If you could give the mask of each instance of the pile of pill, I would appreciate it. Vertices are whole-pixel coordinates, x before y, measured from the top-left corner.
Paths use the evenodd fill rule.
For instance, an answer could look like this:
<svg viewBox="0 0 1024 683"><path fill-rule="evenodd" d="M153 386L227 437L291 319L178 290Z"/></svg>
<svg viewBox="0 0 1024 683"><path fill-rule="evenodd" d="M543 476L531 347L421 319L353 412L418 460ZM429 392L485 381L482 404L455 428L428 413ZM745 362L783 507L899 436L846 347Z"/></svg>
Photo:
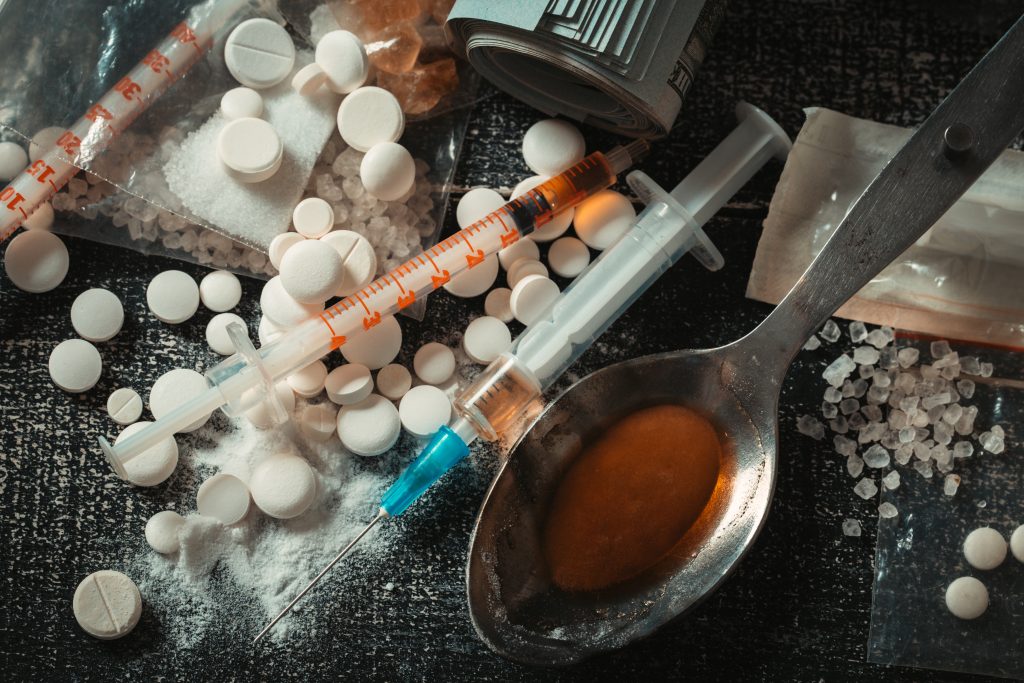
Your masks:
<svg viewBox="0 0 1024 683"><path fill-rule="evenodd" d="M1002 565L1006 557L1008 544L1001 533L992 527L981 527L970 532L965 539L963 545L963 555L968 564L976 570L991 571ZM955 616L964 620L971 620L980 617L988 609L990 598L988 591L983 582L972 576L961 576L951 582L945 590L945 602L948 610ZM1024 525L1020 525L1010 534L1009 551L1019 562L1024 563Z"/></svg>

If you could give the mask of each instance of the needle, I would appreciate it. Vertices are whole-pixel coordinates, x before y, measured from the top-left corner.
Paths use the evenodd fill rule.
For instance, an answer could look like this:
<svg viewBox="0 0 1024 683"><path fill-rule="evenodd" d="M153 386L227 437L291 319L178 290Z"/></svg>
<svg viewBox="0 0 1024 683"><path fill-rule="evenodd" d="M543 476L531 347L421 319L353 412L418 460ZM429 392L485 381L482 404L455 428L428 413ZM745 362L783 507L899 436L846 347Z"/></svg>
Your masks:
<svg viewBox="0 0 1024 683"><path fill-rule="evenodd" d="M277 624L309 590L315 586L378 522L390 515L382 507L377 515L331 562L307 585L293 599L253 640L253 645L257 642Z"/></svg>

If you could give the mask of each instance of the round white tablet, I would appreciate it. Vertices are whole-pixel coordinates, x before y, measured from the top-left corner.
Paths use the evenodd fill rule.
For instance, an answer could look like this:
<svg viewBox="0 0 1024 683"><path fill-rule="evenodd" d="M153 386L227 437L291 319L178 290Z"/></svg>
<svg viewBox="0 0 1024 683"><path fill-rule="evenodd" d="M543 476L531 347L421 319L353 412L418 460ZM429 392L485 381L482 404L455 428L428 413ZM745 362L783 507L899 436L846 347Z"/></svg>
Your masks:
<svg viewBox="0 0 1024 683"><path fill-rule="evenodd" d="M398 364L389 364L379 370L376 379L376 385L378 393L391 400L399 400L412 387L412 376L408 369Z"/></svg>
<svg viewBox="0 0 1024 683"><path fill-rule="evenodd" d="M577 206L575 217L575 229L578 237L588 246L599 251L606 249L616 242L635 223L636 211L627 197L612 190L602 190Z"/></svg>
<svg viewBox="0 0 1024 683"><path fill-rule="evenodd" d="M395 443L400 435L401 423L398 411L392 402L377 394L372 394L359 403L342 407L338 414L337 428L340 440L349 451L362 456L376 456L388 451Z"/></svg>
<svg viewBox="0 0 1024 683"><path fill-rule="evenodd" d="M142 608L142 600L140 592L134 582L124 574L113 570L100 570L86 577L78 586L74 594L72 607L76 620L81 628L93 637L103 640L111 640L120 638L132 631L140 619Z"/></svg>
<svg viewBox="0 0 1024 683"><path fill-rule="evenodd" d="M32 293L40 293L54 290L64 279L69 269L69 255L66 247L60 238L50 232L38 230L28 230L17 235L10 241L4 256L4 262L6 273L15 286L24 291Z"/></svg>
<svg viewBox="0 0 1024 683"><path fill-rule="evenodd" d="M311 96L324 86L328 79L326 73L315 63L310 63L299 69L292 78L291 84L293 89L299 94L305 97Z"/></svg>
<svg viewBox="0 0 1024 683"><path fill-rule="evenodd" d="M499 264L496 254L491 254L478 264L456 275L444 285L444 289L455 296L463 298L469 298L481 295L493 285L497 277Z"/></svg>
<svg viewBox="0 0 1024 683"><path fill-rule="evenodd" d="M456 209L456 219L460 228L464 229L475 222L480 220L504 205L506 201L499 193L492 189L483 187L478 187L467 191L458 202Z"/></svg>
<svg viewBox="0 0 1024 683"><path fill-rule="evenodd" d="M321 443L329 440L336 430L337 422L337 408L329 402L305 406L300 419L300 430L310 440Z"/></svg>
<svg viewBox="0 0 1024 683"><path fill-rule="evenodd" d="M514 318L510 305L511 289L500 287L490 291L484 301L484 310L486 315L497 319L505 323L511 322Z"/></svg>
<svg viewBox="0 0 1024 683"><path fill-rule="evenodd" d="M415 179L415 163L412 156L405 147L395 142L383 142L376 144L367 151L360 164L360 177L368 194L382 201L394 201L404 196L412 189Z"/></svg>
<svg viewBox="0 0 1024 683"><path fill-rule="evenodd" d="M1013 555L1020 562L1024 563L1024 525L1019 525L1011 535L1010 544L1010 548Z"/></svg>
<svg viewBox="0 0 1024 683"><path fill-rule="evenodd" d="M231 32L225 44L225 63L232 76L240 83L251 88L262 89L268 88L284 80L292 71L296 55L293 41L284 28L271 20L264 18L253 18L242 22Z"/></svg>
<svg viewBox="0 0 1024 683"><path fill-rule="evenodd" d="M176 512L171 510L164 510L153 515L147 522L145 528L145 537L152 550L162 554L171 554L177 552L180 548L180 542L179 533L185 522L184 518Z"/></svg>
<svg viewBox="0 0 1024 683"><path fill-rule="evenodd" d="M102 362L99 352L90 342L79 339L71 339L60 343L51 352L48 363L49 373L54 383L60 388L69 393L81 393L90 389L98 382L102 371Z"/></svg>
<svg viewBox="0 0 1024 683"><path fill-rule="evenodd" d="M528 236L530 240L538 242L547 242L558 238L566 232L573 220L575 213L575 208L569 208L554 216L550 221L538 227ZM521 181L513 190L512 195L513 199L520 197L550 178L546 176L534 176Z"/></svg>
<svg viewBox="0 0 1024 683"><path fill-rule="evenodd" d="M283 145L277 133L269 123L259 118L243 118L230 121L221 131L217 140L217 153L229 176L243 183L259 183L271 177L279 170L283 157Z"/></svg>
<svg viewBox="0 0 1024 683"><path fill-rule="evenodd" d="M347 405L357 403L369 396L373 389L373 380L369 369L364 365L357 363L349 363L333 369L327 376L325 383L325 388L329 399L333 402L340 405Z"/></svg>
<svg viewBox="0 0 1024 683"><path fill-rule="evenodd" d="M245 329L245 321L239 316L233 313L218 313L208 322L205 334L207 343L214 352L223 356L227 356L235 353L236 349L227 332L228 325L234 323L241 325Z"/></svg>
<svg viewBox="0 0 1024 683"><path fill-rule="evenodd" d="M52 126L40 130L32 137L29 147L29 158L31 162L35 162L56 145L56 141L63 135L66 130L64 127Z"/></svg>
<svg viewBox="0 0 1024 683"><path fill-rule="evenodd" d="M269 516L280 519L290 519L302 514L310 507L316 496L316 480L313 470L302 457L288 454L278 454L269 457L262 461L253 469L249 484L252 498L259 509Z"/></svg>
<svg viewBox="0 0 1024 683"><path fill-rule="evenodd" d="M571 278L577 277L590 264L590 252L585 243L574 237L563 237L552 243L548 253L548 262L553 272L562 277Z"/></svg>
<svg viewBox="0 0 1024 683"><path fill-rule="evenodd" d="M276 425L274 415L265 401L261 401L243 413L252 425L259 429L269 429ZM275 392L286 413L290 415L294 410L296 401L294 392L286 381L282 380L275 384Z"/></svg>
<svg viewBox="0 0 1024 683"><path fill-rule="evenodd" d="M975 577L960 577L952 582L947 588L945 598L947 607L952 614L961 619L969 620L977 618L985 612L989 601L987 588Z"/></svg>
<svg viewBox="0 0 1024 683"><path fill-rule="evenodd" d="M268 281L261 292L260 303L262 313L272 322L281 327L290 328L318 315L323 311L323 305L313 303L309 304L300 302L290 296L283 286L280 274Z"/></svg>
<svg viewBox="0 0 1024 683"><path fill-rule="evenodd" d="M425 383L434 385L441 384L448 380L454 371L456 364L454 354L448 346L437 342L430 342L419 348L414 357L413 365L416 375Z"/></svg>
<svg viewBox="0 0 1024 683"><path fill-rule="evenodd" d="M548 278L540 275L529 275L519 282L513 290L510 299L510 306L516 319L528 326L539 320L543 314L560 293L557 284Z"/></svg>
<svg viewBox="0 0 1024 683"><path fill-rule="evenodd" d="M1007 552L1007 543L1000 533L991 527L983 527L974 530L966 537L963 547L964 556L970 565L977 569L988 570L998 567L1005 559Z"/></svg>
<svg viewBox="0 0 1024 683"><path fill-rule="evenodd" d="M258 328L258 339L261 346L267 345L284 333L286 329L277 325L271 321L265 316L261 316Z"/></svg>
<svg viewBox="0 0 1024 683"><path fill-rule="evenodd" d="M44 202L38 206L28 218L23 221L22 226L27 230L36 230L47 231L51 229L55 220L55 216L52 204L48 202Z"/></svg>
<svg viewBox="0 0 1024 683"><path fill-rule="evenodd" d="M288 295L302 303L320 306L327 300L333 297L343 284L345 276L344 261L338 252L330 245L315 239L309 239L295 245L287 251L281 261L280 274L281 283Z"/></svg>
<svg viewBox="0 0 1024 683"><path fill-rule="evenodd" d="M540 252L536 242L528 239L519 239L511 245L499 251L498 256L501 265L506 271L513 265L521 259L540 260Z"/></svg>
<svg viewBox="0 0 1024 683"><path fill-rule="evenodd" d="M351 230L337 230L327 234L319 240L328 244L334 248L342 258L345 274L341 286L335 294L339 297L346 297L361 289L371 282L377 269L377 261L375 253L371 244L365 237Z"/></svg>
<svg viewBox="0 0 1024 683"><path fill-rule="evenodd" d="M366 81L369 71L369 61L364 47L360 39L350 32L342 30L335 30L324 35L316 45L315 56L316 64L325 72L328 88L340 94L348 94L360 87Z"/></svg>
<svg viewBox="0 0 1024 683"><path fill-rule="evenodd" d="M123 307L118 297L108 290L99 288L93 288L81 293L74 301L71 308L71 320L73 328L84 339L94 342L101 342L109 340L121 330L124 319Z"/></svg>
<svg viewBox="0 0 1024 683"><path fill-rule="evenodd" d="M375 145L382 142L396 142L401 136L404 130L404 115L397 99L388 91L375 86L364 86L355 90L343 100L338 110L337 121L340 134L347 144L358 151L366 152Z"/></svg>
<svg viewBox="0 0 1024 683"><path fill-rule="evenodd" d="M280 269L280 264L284 254L293 246L303 241L305 238L296 232L287 232L276 235L271 241L268 250L269 260L275 269Z"/></svg>
<svg viewBox="0 0 1024 683"><path fill-rule="evenodd" d="M300 202L292 212L292 221L297 233L306 238L315 239L322 237L333 229L335 218L333 210L329 203L318 197L310 197Z"/></svg>
<svg viewBox="0 0 1024 683"><path fill-rule="evenodd" d="M328 372L325 364L321 361L317 360L287 377L288 384L296 394L304 398L311 398L317 396L324 388Z"/></svg>
<svg viewBox="0 0 1024 683"><path fill-rule="evenodd" d="M172 436L168 436L163 440L123 463L125 471L125 479L135 485L147 487L155 486L165 481L174 471L178 463L179 456L177 444ZM151 423L147 421L140 421L127 426L117 437L115 444L133 435Z"/></svg>
<svg viewBox="0 0 1024 683"><path fill-rule="evenodd" d="M250 491L244 482L234 475L223 473L218 473L202 483L197 492L197 508L200 515L218 520L225 525L231 525L237 523L245 517L250 507Z"/></svg>
<svg viewBox="0 0 1024 683"><path fill-rule="evenodd" d="M399 322L392 316L387 316L369 330L356 335L348 339L340 348L343 357L350 363L359 363L373 370L379 369L392 362L399 352L402 344L402 331Z"/></svg>
<svg viewBox="0 0 1024 683"><path fill-rule="evenodd" d="M505 323L495 317L483 316L472 321L467 327L462 340L463 349L470 358L476 362L487 365L510 347L512 342L511 333Z"/></svg>
<svg viewBox="0 0 1024 683"><path fill-rule="evenodd" d="M229 120L244 118L257 118L261 116L264 107L263 98L257 91L247 87L239 87L227 91L222 97L220 107L221 113Z"/></svg>
<svg viewBox="0 0 1024 683"><path fill-rule="evenodd" d="M24 148L19 144L9 141L0 142L0 181L6 182L12 180L27 167L29 162L28 155Z"/></svg>
<svg viewBox="0 0 1024 683"><path fill-rule="evenodd" d="M177 408L206 392L209 388L209 384L203 375L194 370L185 368L178 368L165 373L154 382L149 395L149 406L151 414L158 420L165 416ZM204 425L209 418L208 414L178 432L180 433L195 431Z"/></svg>
<svg viewBox="0 0 1024 683"><path fill-rule="evenodd" d="M429 385L422 385L411 388L401 399L399 407L399 415L403 427L412 435L421 438L429 437L449 421L451 414L451 403L447 395L439 388Z"/></svg>
<svg viewBox="0 0 1024 683"><path fill-rule="evenodd" d="M218 270L204 276L199 285L200 301L211 311L219 313L229 311L239 303L242 293L241 284L237 276L228 271Z"/></svg>
<svg viewBox="0 0 1024 683"><path fill-rule="evenodd" d="M125 387L116 390L109 396L106 405L107 413L117 424L128 425L137 421L141 416L143 408L142 399L136 391L130 388Z"/></svg>
<svg viewBox="0 0 1024 683"><path fill-rule="evenodd" d="M197 310L200 302L199 288L194 279L186 273L176 270L169 270L159 274L150 281L146 293L148 307L157 319L170 324L180 324L191 318Z"/></svg>
<svg viewBox="0 0 1024 683"><path fill-rule="evenodd" d="M526 277L531 275L548 276L548 271L546 266L538 260L522 259L512 265L507 272L506 280L510 288L514 290L515 286Z"/></svg>
<svg viewBox="0 0 1024 683"><path fill-rule="evenodd" d="M523 155L528 167L537 174L552 176L560 173L583 159L585 152L585 141L581 132L569 122L558 119L546 119L533 124L524 135L522 146Z"/></svg>

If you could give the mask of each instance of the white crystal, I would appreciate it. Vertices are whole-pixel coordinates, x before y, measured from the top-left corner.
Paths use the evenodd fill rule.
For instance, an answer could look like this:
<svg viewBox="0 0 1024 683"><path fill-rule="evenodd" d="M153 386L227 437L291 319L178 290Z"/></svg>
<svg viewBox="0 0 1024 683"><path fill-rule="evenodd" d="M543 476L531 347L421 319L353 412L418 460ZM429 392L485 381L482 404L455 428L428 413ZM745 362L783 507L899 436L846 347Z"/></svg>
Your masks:
<svg viewBox="0 0 1024 683"><path fill-rule="evenodd" d="M823 378L834 387L840 387L857 365L849 356L843 354L829 365L822 373Z"/></svg>
<svg viewBox="0 0 1024 683"><path fill-rule="evenodd" d="M937 359L942 358L951 352L951 348L947 340L941 340L930 343L930 350L932 358Z"/></svg>
<svg viewBox="0 0 1024 683"><path fill-rule="evenodd" d="M948 496L953 496L956 494L961 482L961 476L954 474L949 474L944 478L943 493Z"/></svg>
<svg viewBox="0 0 1024 683"><path fill-rule="evenodd" d="M838 403L843 397L841 391L835 387L829 386L824 393L824 400L831 403Z"/></svg>
<svg viewBox="0 0 1024 683"><path fill-rule="evenodd" d="M814 417L809 415L801 415L797 421L797 430L801 433L817 440L823 439L825 434L824 425Z"/></svg>
<svg viewBox="0 0 1024 683"><path fill-rule="evenodd" d="M867 500L875 496L878 492L878 488L874 481L869 478L865 477L853 488L854 492L863 499Z"/></svg>
<svg viewBox="0 0 1024 683"><path fill-rule="evenodd" d="M862 459L855 454L850 454L847 459L846 467L850 476L854 478L859 477L863 471L864 467L864 463Z"/></svg>
<svg viewBox="0 0 1024 683"><path fill-rule="evenodd" d="M865 339L866 342L877 349L881 349L888 344L890 340L884 332L880 329L875 329L868 333Z"/></svg>
<svg viewBox="0 0 1024 683"><path fill-rule="evenodd" d="M890 455L888 451L879 444L874 444L867 449L863 455L864 462L867 467L875 469L886 467L890 464Z"/></svg>
<svg viewBox="0 0 1024 683"><path fill-rule="evenodd" d="M879 516L884 519L887 519L896 517L898 513L897 509L892 503L885 502L878 506Z"/></svg>
<svg viewBox="0 0 1024 683"><path fill-rule="evenodd" d="M836 435L833 439L834 449L838 454L850 456L855 454L856 450L856 442L848 438L841 435Z"/></svg>
<svg viewBox="0 0 1024 683"><path fill-rule="evenodd" d="M921 461L916 461L913 466L920 473L923 478L930 479L933 475L932 467L929 462Z"/></svg>
<svg viewBox="0 0 1024 683"><path fill-rule="evenodd" d="M805 342L802 348L805 350L814 350L818 349L822 345L820 340L817 336L813 335Z"/></svg>
<svg viewBox="0 0 1024 683"><path fill-rule="evenodd" d="M914 365L919 360L919 350L909 346L908 348L900 349L897 355L899 365L903 368L908 368Z"/></svg>
<svg viewBox="0 0 1024 683"><path fill-rule="evenodd" d="M965 458L973 456L974 448L970 442L965 441L959 441L953 446L952 453L954 458Z"/></svg>
<svg viewBox="0 0 1024 683"><path fill-rule="evenodd" d="M854 321L849 324L849 332L852 343L858 343L864 340L867 335L867 331L863 322L858 321Z"/></svg>
<svg viewBox="0 0 1024 683"><path fill-rule="evenodd" d="M854 519L848 519L843 520L842 527L843 535L851 537L859 537L862 533L862 528L860 522Z"/></svg>
<svg viewBox="0 0 1024 683"><path fill-rule="evenodd" d="M878 362L880 355L878 349L871 346L860 346L855 349L853 355L853 361L858 364L865 365L872 365Z"/></svg>
<svg viewBox="0 0 1024 683"><path fill-rule="evenodd" d="M821 338L830 343L834 343L840 338L841 334L840 328L834 321L830 319L823 326L819 332Z"/></svg>

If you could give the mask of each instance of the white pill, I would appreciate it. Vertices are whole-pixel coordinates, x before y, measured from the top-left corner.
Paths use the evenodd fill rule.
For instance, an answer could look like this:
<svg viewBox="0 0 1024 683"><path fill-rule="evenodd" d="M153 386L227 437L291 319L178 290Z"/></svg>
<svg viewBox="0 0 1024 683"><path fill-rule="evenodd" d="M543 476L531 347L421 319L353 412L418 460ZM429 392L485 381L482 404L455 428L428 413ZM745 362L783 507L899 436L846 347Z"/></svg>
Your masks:
<svg viewBox="0 0 1024 683"><path fill-rule="evenodd" d="M171 510L164 510L153 515L147 522L145 528L145 537L152 550L162 554L170 554L178 552L180 545L179 533L185 522L184 518L176 512Z"/></svg>
<svg viewBox="0 0 1024 683"><path fill-rule="evenodd" d="M120 638L132 631L140 619L142 608L141 594L133 581L122 573L110 570L100 570L86 577L77 587L73 599L73 612L80 627L90 635L100 640L111 640Z"/></svg>
<svg viewBox="0 0 1024 683"><path fill-rule="evenodd" d="M345 277L344 261L337 251L330 245L315 239L310 239L297 244L287 251L281 261L280 273L281 283L288 295L300 303L321 305L328 299L332 298L341 287Z"/></svg>
<svg viewBox="0 0 1024 683"><path fill-rule="evenodd" d="M636 211L627 197L612 190L604 190L584 200L576 209L575 220L575 229L578 236L587 246L599 251L606 249L616 242L635 223Z"/></svg>
<svg viewBox="0 0 1024 683"><path fill-rule="evenodd" d="M306 239L296 232L287 232L276 235L271 241L268 250L269 259L274 268L279 270L280 266L281 260L288 249Z"/></svg>
<svg viewBox="0 0 1024 683"><path fill-rule="evenodd" d="M47 231L52 228L55 218L54 210L49 202L44 202L38 206L28 218L23 221L22 226L27 230L36 230Z"/></svg>
<svg viewBox="0 0 1024 683"><path fill-rule="evenodd" d="M218 270L204 276L199 285L200 301L211 311L219 313L229 311L239 303L242 293L241 284L237 276L228 271Z"/></svg>
<svg viewBox="0 0 1024 683"><path fill-rule="evenodd" d="M304 398L311 398L317 396L324 388L328 372L325 364L321 361L317 360L289 376L287 380L288 384L295 393Z"/></svg>
<svg viewBox="0 0 1024 683"><path fill-rule="evenodd" d="M575 237L563 237L553 242L549 250L547 259L552 271L561 277L576 278L590 263L590 252L585 243Z"/></svg>
<svg viewBox="0 0 1024 683"><path fill-rule="evenodd" d="M121 330L124 319L123 307L118 297L108 290L99 288L93 288L81 293L74 301L71 308L71 320L73 328L84 339L94 342L101 342L109 340Z"/></svg>
<svg viewBox="0 0 1024 683"><path fill-rule="evenodd" d="M305 406L300 419L300 429L305 436L313 441L322 443L328 441L335 432L337 424L337 408L329 402Z"/></svg>
<svg viewBox="0 0 1024 683"><path fill-rule="evenodd" d="M398 364L389 364L379 370L376 379L376 385L378 393L391 400L399 400L412 387L412 376L408 369Z"/></svg>
<svg viewBox="0 0 1024 683"><path fill-rule="evenodd" d="M0 181L6 182L12 180L27 167L29 162L28 155L24 148L18 144L10 141L0 142Z"/></svg>
<svg viewBox="0 0 1024 683"><path fill-rule="evenodd" d="M257 118L242 118L231 121L221 130L217 140L217 153L229 176L243 183L259 183L271 177L280 169L283 158L283 145L276 131L268 122Z"/></svg>
<svg viewBox="0 0 1024 683"><path fill-rule="evenodd" d="M283 285L280 274L268 281L261 292L260 303L262 313L272 322L281 327L290 328L319 315L323 310L323 304L310 304L299 302L288 294Z"/></svg>
<svg viewBox="0 0 1024 683"><path fill-rule="evenodd" d="M507 325L498 318L487 316L483 316L472 321L467 327L462 340L463 349L470 358L476 362L483 364L488 364L509 348L512 342L511 333Z"/></svg>
<svg viewBox="0 0 1024 683"><path fill-rule="evenodd" d="M233 323L239 325L244 329L246 328L245 321L239 316L233 313L220 313L211 318L207 325L205 335L207 343L214 352L223 356L227 356L235 353L236 349L227 332L227 326Z"/></svg>
<svg viewBox="0 0 1024 683"><path fill-rule="evenodd" d="M258 328L258 339L261 346L267 345L282 335L287 329L277 325L271 321L265 316L261 316Z"/></svg>
<svg viewBox="0 0 1024 683"><path fill-rule="evenodd" d="M450 378L455 368L455 359L454 354L448 346L437 342L430 342L419 348L414 357L413 365L416 375L424 382L435 385L443 383Z"/></svg>
<svg viewBox="0 0 1024 683"><path fill-rule="evenodd" d="M505 205L506 201L499 193L492 189L483 187L478 187L467 191L458 202L456 209L456 217L459 227L464 229Z"/></svg>
<svg viewBox="0 0 1024 683"><path fill-rule="evenodd" d="M512 265L507 272L506 279L510 288L514 289L516 285L526 277L532 275L548 276L548 270L546 266L538 260L522 259Z"/></svg>
<svg viewBox="0 0 1024 683"><path fill-rule="evenodd" d="M349 363L333 369L327 376L325 383L325 388L329 399L333 402L340 405L348 405L360 402L372 393L373 387L373 380L369 368L359 363Z"/></svg>
<svg viewBox="0 0 1024 683"><path fill-rule="evenodd" d="M381 201L394 201L406 195L412 189L415 179L415 163L412 156L406 148L395 142L383 142L376 144L367 151L360 164L360 177L369 195Z"/></svg>
<svg viewBox="0 0 1024 683"><path fill-rule="evenodd" d="M179 456L177 444L173 436L169 436L124 463L125 479L135 485L147 487L155 486L165 481L174 471L178 463ZM127 426L118 436L115 441L116 444L138 432L151 423L147 421L140 421Z"/></svg>
<svg viewBox="0 0 1024 683"><path fill-rule="evenodd" d="M316 45L315 56L316 63L326 74L328 88L340 94L348 94L360 87L366 81L369 71L369 62L363 43L352 33L342 30L335 30L324 35Z"/></svg>
<svg viewBox="0 0 1024 683"><path fill-rule="evenodd" d="M99 352L90 342L79 339L72 339L60 343L54 348L49 357L48 366L50 377L58 387L69 393L81 393L90 389L98 382L102 371L102 362Z"/></svg>
<svg viewBox="0 0 1024 683"><path fill-rule="evenodd" d="M377 269L377 260L373 247L365 237L351 230L338 230L329 233L319 240L334 248L342 258L345 274L341 286L335 294L339 297L346 297L360 290L372 281Z"/></svg>
<svg viewBox="0 0 1024 683"><path fill-rule="evenodd" d="M523 156L528 167L537 174L552 176L560 173L583 159L585 152L585 141L581 132L569 122L558 119L546 119L533 124L524 135L522 146Z"/></svg>
<svg viewBox="0 0 1024 683"><path fill-rule="evenodd" d="M293 211L292 220L297 233L306 238L315 239L322 237L332 230L335 220L333 209L329 203L318 197L311 197L300 202Z"/></svg>
<svg viewBox="0 0 1024 683"><path fill-rule="evenodd" d="M261 401L244 412L246 419L258 429L270 429L276 425L275 417L266 401ZM296 401L294 392L285 380L275 383L275 393L286 413L290 415L294 410Z"/></svg>
<svg viewBox="0 0 1024 683"><path fill-rule="evenodd" d="M299 69L292 78L291 84L293 89L302 96L307 97L314 94L324 86L328 79L326 73L315 63L310 63Z"/></svg>
<svg viewBox="0 0 1024 683"><path fill-rule="evenodd" d="M440 427L448 423L451 416L451 402L447 395L439 388L429 385L420 385L409 390L400 401L399 414L402 426L412 435L421 438L429 437L438 431Z"/></svg>
<svg viewBox="0 0 1024 683"><path fill-rule="evenodd" d="M1010 544L1010 548L1013 555L1020 562L1024 563L1024 525L1019 525L1011 535Z"/></svg>
<svg viewBox="0 0 1024 683"><path fill-rule="evenodd" d="M511 245L499 251L498 256L501 265L506 271L514 264L521 259L540 260L540 252L536 242L528 239L519 239Z"/></svg>
<svg viewBox="0 0 1024 683"><path fill-rule="evenodd" d="M262 96L253 89L246 87L238 87L228 91L222 96L220 109L225 118L232 120L242 118L259 118L263 112L264 105Z"/></svg>
<svg viewBox="0 0 1024 683"><path fill-rule="evenodd" d="M50 232L38 230L28 230L17 235L10 241L4 256L4 262L6 273L15 286L24 291L32 293L40 293L54 290L64 279L69 269L69 255L66 247L59 237Z"/></svg>
<svg viewBox="0 0 1024 683"><path fill-rule="evenodd" d="M399 352L402 344L402 332L400 324L393 316L387 316L368 330L348 339L340 348L343 357L350 363L359 363L373 370L379 369L392 362Z"/></svg>
<svg viewBox="0 0 1024 683"><path fill-rule="evenodd" d="M511 290L507 288L495 288L489 292L484 302L484 310L487 316L493 317L505 323L511 322L514 318L510 305Z"/></svg>
<svg viewBox="0 0 1024 683"><path fill-rule="evenodd" d="M169 270L159 274L150 281L146 293L148 307L157 319L170 324L180 324L191 318L198 309L200 301L199 287L191 276L179 270Z"/></svg>
<svg viewBox="0 0 1024 683"><path fill-rule="evenodd" d="M293 41L284 28L271 20L264 18L253 18L240 23L230 34L225 44L225 63L232 76L240 83L251 88L262 89L268 88L284 80L292 71L296 55Z"/></svg>
<svg viewBox="0 0 1024 683"><path fill-rule="evenodd" d="M362 456L376 456L388 451L395 443L400 435L401 423L398 411L392 402L377 394L372 394L359 403L342 407L338 414L337 428L340 440L347 450Z"/></svg>
<svg viewBox="0 0 1024 683"><path fill-rule="evenodd" d="M947 607L952 614L961 619L970 620L979 617L986 611L989 601L987 588L975 577L960 577L952 582L947 588L945 598Z"/></svg>
<svg viewBox="0 0 1024 683"><path fill-rule="evenodd" d="M542 315L559 295L559 288L552 280L540 275L529 275L519 282L513 290L510 299L510 305L516 319L528 326L539 320Z"/></svg>
<svg viewBox="0 0 1024 683"><path fill-rule="evenodd" d="M556 239L565 233L573 221L575 209L569 208L554 216L550 221L538 227L529 235L529 239L538 242L547 242ZM521 181L513 190L512 195L513 199L520 197L549 179L547 176L534 176Z"/></svg>
<svg viewBox="0 0 1024 683"><path fill-rule="evenodd" d="M107 413L117 424L128 425L137 421L141 416L143 408L143 403L141 398L135 390L126 387L115 390L108 398L106 405Z"/></svg>
<svg viewBox="0 0 1024 683"><path fill-rule="evenodd" d="M493 285L497 277L499 264L496 254L491 254L478 264L456 275L444 285L445 289L454 296L465 298L469 298L481 295Z"/></svg>
<svg viewBox="0 0 1024 683"><path fill-rule="evenodd" d="M250 491L243 481L234 475L223 473L218 473L202 483L197 492L197 508L200 515L215 519L226 525L231 525L237 523L245 517L250 507Z"/></svg>
<svg viewBox="0 0 1024 683"><path fill-rule="evenodd" d="M185 368L178 368L165 373L154 382L149 395L149 406L151 414L158 420L170 413L175 409L201 395L209 389L209 384L203 375L194 370ZM209 418L207 414L179 431L179 433L192 432L203 426Z"/></svg>
<svg viewBox="0 0 1024 683"><path fill-rule="evenodd" d="M963 547L964 555L969 564L977 569L988 570L998 567L1005 559L1007 552L1007 543L1000 533L991 527L983 527L974 530L966 537Z"/></svg>
<svg viewBox="0 0 1024 683"><path fill-rule="evenodd" d="M364 86L355 90L343 100L338 110L337 121L340 134L349 146L361 152L366 152L375 145L382 142L396 142L401 136L404 130L404 115L397 99L388 91L375 86Z"/></svg>
<svg viewBox="0 0 1024 683"><path fill-rule="evenodd" d="M67 130L62 127L52 126L40 130L32 137L29 147L29 158L31 162L35 162L57 145L56 142Z"/></svg>
<svg viewBox="0 0 1024 683"><path fill-rule="evenodd" d="M308 509L316 497L316 480L313 470L303 457L287 454L275 454L262 461L253 469L249 484L253 502L266 514L277 519L290 519L300 515Z"/></svg>

